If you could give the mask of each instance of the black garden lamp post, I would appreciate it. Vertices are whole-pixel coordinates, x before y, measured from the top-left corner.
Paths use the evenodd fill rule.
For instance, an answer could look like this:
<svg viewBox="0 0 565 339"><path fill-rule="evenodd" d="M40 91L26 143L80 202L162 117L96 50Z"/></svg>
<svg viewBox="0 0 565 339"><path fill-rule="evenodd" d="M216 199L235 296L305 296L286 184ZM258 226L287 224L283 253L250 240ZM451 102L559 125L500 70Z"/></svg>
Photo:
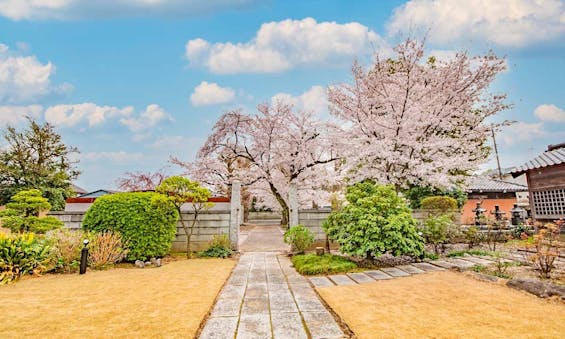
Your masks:
<svg viewBox="0 0 565 339"><path fill-rule="evenodd" d="M477 202L476 207L476 208L471 211L475 213L475 224L476 226L480 226L482 223L483 216L485 211L486 211L485 209L481 207L481 202Z"/></svg>
<svg viewBox="0 0 565 339"><path fill-rule="evenodd" d="M88 246L89 241L88 239L84 239L83 242L84 246L81 251L80 267L79 274L81 274L81 275L86 273L87 263L88 253L88 249L87 244Z"/></svg>

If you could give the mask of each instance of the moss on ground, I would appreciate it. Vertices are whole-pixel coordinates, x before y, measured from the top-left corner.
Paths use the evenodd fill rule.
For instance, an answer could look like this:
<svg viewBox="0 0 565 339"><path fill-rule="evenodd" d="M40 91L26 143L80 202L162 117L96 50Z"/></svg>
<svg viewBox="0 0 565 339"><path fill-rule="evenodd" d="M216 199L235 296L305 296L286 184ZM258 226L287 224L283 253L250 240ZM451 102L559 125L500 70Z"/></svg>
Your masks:
<svg viewBox="0 0 565 339"><path fill-rule="evenodd" d="M307 254L303 255L297 255L291 258L295 269L300 273L306 275L331 274L347 272L356 271L358 267L354 262L344 257L335 255L327 254L321 255L321 256L313 254Z"/></svg>

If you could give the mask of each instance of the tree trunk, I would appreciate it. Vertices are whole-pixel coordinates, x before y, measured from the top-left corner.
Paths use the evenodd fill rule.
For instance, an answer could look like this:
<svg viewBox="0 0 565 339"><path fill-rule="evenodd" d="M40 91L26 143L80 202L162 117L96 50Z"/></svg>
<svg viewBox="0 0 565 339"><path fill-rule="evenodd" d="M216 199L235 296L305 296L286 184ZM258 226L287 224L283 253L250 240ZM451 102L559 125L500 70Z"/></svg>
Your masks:
<svg viewBox="0 0 565 339"><path fill-rule="evenodd" d="M281 224L287 228L288 228L289 222L289 209L288 205L276 188L272 183L269 183L269 188L270 186L271 191L280 205L281 207L282 217Z"/></svg>

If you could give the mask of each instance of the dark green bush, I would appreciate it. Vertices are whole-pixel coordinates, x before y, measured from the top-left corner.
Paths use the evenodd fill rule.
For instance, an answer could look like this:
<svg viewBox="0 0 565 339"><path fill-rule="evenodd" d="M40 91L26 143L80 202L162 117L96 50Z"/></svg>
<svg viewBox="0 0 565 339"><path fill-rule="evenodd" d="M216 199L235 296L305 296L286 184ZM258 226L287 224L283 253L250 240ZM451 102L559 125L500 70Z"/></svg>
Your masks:
<svg viewBox="0 0 565 339"><path fill-rule="evenodd" d="M297 255L292 257L292 262L296 270L300 273L305 275L328 274L340 273L353 271L353 270L357 269L357 265L352 261L344 257L327 254L323 255L307 254L305 255Z"/></svg>
<svg viewBox="0 0 565 339"><path fill-rule="evenodd" d="M32 233L5 235L0 232L0 285L12 282L24 275L33 274L38 274L46 270L51 261L51 249L45 240Z"/></svg>
<svg viewBox="0 0 565 339"><path fill-rule="evenodd" d="M417 234L416 223L404 199L400 197L392 186L382 186L367 181L347 187L346 198L349 203L340 211L332 212L323 225L328 237L338 243L342 252L348 254L370 259L388 253L396 256L403 255L410 255L421 256L424 251L423 239Z"/></svg>
<svg viewBox="0 0 565 339"><path fill-rule="evenodd" d="M179 215L174 205L165 196L155 193L144 192L140 193L122 193L106 195L97 199L87 212L83 221L84 230L100 232L109 231L120 233L128 246L127 260L146 260L152 257L161 257L169 253L171 246L176 234L176 226Z"/></svg>
<svg viewBox="0 0 565 339"><path fill-rule="evenodd" d="M230 241L226 234L222 234L220 235L215 235L210 243L210 246L204 251L199 252L198 255L202 257L227 258L231 256L233 252L230 247Z"/></svg>
<svg viewBox="0 0 565 339"><path fill-rule="evenodd" d="M44 233L62 226L62 222L55 217L47 216L40 216L40 214L49 211L51 206L47 198L42 197L41 191L34 189L20 191L11 197L11 201L6 204L6 209L0 212L0 217L3 227L9 228L13 232L23 232Z"/></svg>
<svg viewBox="0 0 565 339"><path fill-rule="evenodd" d="M445 196L433 196L422 199L421 204L421 209L435 210L442 214L454 211L458 209L457 201L453 198Z"/></svg>
<svg viewBox="0 0 565 339"><path fill-rule="evenodd" d="M300 254L304 253L307 248L313 244L314 240L314 236L310 230L303 225L299 224L299 225L294 226L287 230L284 235L284 242L291 245L293 250Z"/></svg>

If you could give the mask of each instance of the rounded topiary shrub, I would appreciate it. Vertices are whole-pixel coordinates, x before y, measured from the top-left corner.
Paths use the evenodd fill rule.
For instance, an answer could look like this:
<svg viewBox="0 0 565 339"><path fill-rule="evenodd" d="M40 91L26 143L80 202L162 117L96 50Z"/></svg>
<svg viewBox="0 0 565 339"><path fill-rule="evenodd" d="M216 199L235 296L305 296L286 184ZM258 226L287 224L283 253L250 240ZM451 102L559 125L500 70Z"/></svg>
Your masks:
<svg viewBox="0 0 565 339"><path fill-rule="evenodd" d="M459 209L458 208L457 200L451 197L445 196L433 196L422 199L421 204L421 208L431 210L436 210L444 213L452 211Z"/></svg>
<svg viewBox="0 0 565 339"><path fill-rule="evenodd" d="M144 192L140 193L120 193L108 195L98 198L88 210L83 221L83 229L96 232L109 231L120 233L125 241L128 249L127 260L146 260L152 257L160 257L169 253L173 241L175 237L177 221L179 216L177 210L167 197L156 193Z"/></svg>

